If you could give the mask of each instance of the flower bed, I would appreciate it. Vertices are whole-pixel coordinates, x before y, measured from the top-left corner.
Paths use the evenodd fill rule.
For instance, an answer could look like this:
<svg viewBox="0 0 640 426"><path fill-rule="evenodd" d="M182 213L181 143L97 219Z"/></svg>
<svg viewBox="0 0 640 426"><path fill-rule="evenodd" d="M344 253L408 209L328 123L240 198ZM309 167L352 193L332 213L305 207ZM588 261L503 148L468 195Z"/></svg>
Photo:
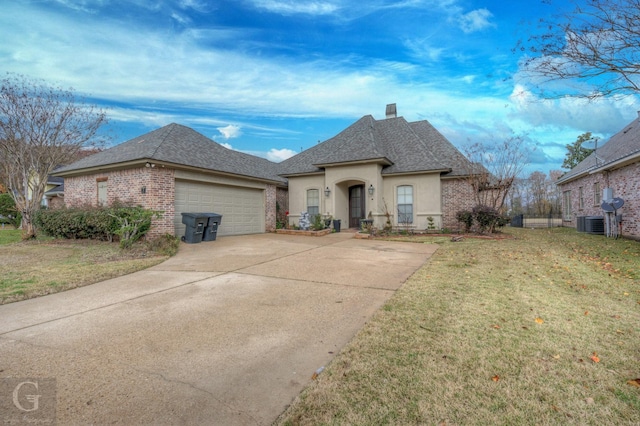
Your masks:
<svg viewBox="0 0 640 426"><path fill-rule="evenodd" d="M275 233L282 234L293 235L314 236L318 237L328 235L333 231L328 228L319 231L305 230L283 229L277 229Z"/></svg>

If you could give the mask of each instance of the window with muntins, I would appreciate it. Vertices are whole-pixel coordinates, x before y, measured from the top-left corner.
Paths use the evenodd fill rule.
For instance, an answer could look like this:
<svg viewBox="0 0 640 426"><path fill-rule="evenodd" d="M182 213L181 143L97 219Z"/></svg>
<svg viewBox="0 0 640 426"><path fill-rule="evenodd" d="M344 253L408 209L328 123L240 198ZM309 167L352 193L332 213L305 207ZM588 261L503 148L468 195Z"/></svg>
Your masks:
<svg viewBox="0 0 640 426"><path fill-rule="evenodd" d="M98 181L97 182L97 201L99 206L106 206L107 204L107 180L100 180Z"/></svg>
<svg viewBox="0 0 640 426"><path fill-rule="evenodd" d="M404 186L398 186L397 189L398 222L400 224L413 224L413 187L406 185Z"/></svg>
<svg viewBox="0 0 640 426"><path fill-rule="evenodd" d="M571 190L563 192L563 219L566 220L570 221L572 219L571 214L572 214L571 207Z"/></svg>
<svg viewBox="0 0 640 426"><path fill-rule="evenodd" d="M584 194L583 187L579 187L579 210L583 210L584 208Z"/></svg>
<svg viewBox="0 0 640 426"><path fill-rule="evenodd" d="M600 206L601 204L601 197L600 186L599 182L595 182L593 186L594 196L594 206Z"/></svg>
<svg viewBox="0 0 640 426"><path fill-rule="evenodd" d="M310 217L313 217L319 214L319 189L311 189L307 191L307 211Z"/></svg>

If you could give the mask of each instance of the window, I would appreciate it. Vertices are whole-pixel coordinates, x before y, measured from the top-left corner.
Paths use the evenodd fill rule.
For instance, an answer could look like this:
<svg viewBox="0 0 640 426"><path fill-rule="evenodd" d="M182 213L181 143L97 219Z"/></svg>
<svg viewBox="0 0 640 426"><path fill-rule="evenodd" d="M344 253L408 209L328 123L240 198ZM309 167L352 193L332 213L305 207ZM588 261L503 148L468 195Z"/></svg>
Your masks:
<svg viewBox="0 0 640 426"><path fill-rule="evenodd" d="M594 206L598 206L598 208L601 204L601 195L599 182L595 182L593 186L594 196Z"/></svg>
<svg viewBox="0 0 640 426"><path fill-rule="evenodd" d="M307 191L307 211L311 219L312 218L319 214L319 189L311 189Z"/></svg>
<svg viewBox="0 0 640 426"><path fill-rule="evenodd" d="M397 189L398 220L398 224L413 224L413 186L398 186Z"/></svg>
<svg viewBox="0 0 640 426"><path fill-rule="evenodd" d="M579 210L583 210L584 208L584 196L583 187L579 187Z"/></svg>
<svg viewBox="0 0 640 426"><path fill-rule="evenodd" d="M97 201L99 206L106 206L107 204L107 179L105 178L103 179L98 179L97 182Z"/></svg>
<svg viewBox="0 0 640 426"><path fill-rule="evenodd" d="M571 201L571 190L563 192L563 219L567 221L568 221L572 220Z"/></svg>

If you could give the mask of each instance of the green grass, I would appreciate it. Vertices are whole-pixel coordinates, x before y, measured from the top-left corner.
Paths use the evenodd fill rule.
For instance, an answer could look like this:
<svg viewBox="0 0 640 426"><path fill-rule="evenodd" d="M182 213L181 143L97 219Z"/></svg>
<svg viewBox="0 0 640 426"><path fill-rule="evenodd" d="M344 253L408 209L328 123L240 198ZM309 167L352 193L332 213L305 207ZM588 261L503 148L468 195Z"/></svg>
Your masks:
<svg viewBox="0 0 640 426"><path fill-rule="evenodd" d="M17 242L21 240L21 230L17 229L10 229L7 227L0 230L0 245L4 245L13 243Z"/></svg>
<svg viewBox="0 0 640 426"><path fill-rule="evenodd" d="M627 383L640 377L640 243L577 233L571 229L529 230L507 230L515 239L489 240L467 238L461 242L444 242L439 238L440 248L426 265L414 274L330 364L320 377L299 396L279 420L280 424L447 424L467 425L637 424L640 417L640 389ZM429 237L416 237L414 241L433 242Z"/></svg>
<svg viewBox="0 0 640 426"><path fill-rule="evenodd" d="M82 240L54 240L45 238L26 242L20 241L20 231L0 231L0 304L22 300L90 284L145 269L161 262L177 251L178 244L176 239L163 238L162 240L136 244L133 249L123 250L116 243Z"/></svg>

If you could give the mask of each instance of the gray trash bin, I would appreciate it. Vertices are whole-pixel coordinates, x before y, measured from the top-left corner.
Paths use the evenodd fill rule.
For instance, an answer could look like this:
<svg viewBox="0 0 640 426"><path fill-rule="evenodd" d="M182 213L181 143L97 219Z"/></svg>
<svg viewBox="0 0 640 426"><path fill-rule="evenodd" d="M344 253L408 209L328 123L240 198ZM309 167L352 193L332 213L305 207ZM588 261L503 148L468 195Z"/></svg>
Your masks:
<svg viewBox="0 0 640 426"><path fill-rule="evenodd" d="M203 213L181 213L182 217L182 223L185 224L185 235L180 239L187 243L198 243L203 241L203 235L208 223L208 216Z"/></svg>
<svg viewBox="0 0 640 426"><path fill-rule="evenodd" d="M203 241L215 241L216 239L218 227L220 226L222 218L222 214L212 213L207 213L208 218L207 225L205 228L203 236Z"/></svg>

